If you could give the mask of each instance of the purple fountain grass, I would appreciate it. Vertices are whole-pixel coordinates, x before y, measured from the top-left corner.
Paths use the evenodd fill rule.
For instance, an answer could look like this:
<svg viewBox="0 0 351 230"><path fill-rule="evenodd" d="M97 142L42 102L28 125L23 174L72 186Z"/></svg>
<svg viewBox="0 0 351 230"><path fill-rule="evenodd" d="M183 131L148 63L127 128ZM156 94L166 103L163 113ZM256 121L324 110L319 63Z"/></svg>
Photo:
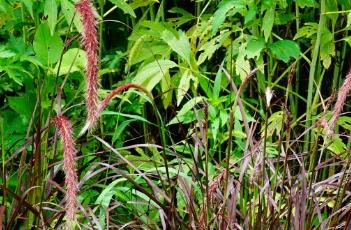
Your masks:
<svg viewBox="0 0 351 230"><path fill-rule="evenodd" d="M96 116L92 120L88 120L86 124L81 131L79 135L79 136L83 135L86 131L91 129L95 124L100 114L108 104L113 97L118 94L130 88L134 88L144 92L145 93L151 98L153 98L152 97L151 93L141 86L133 83L128 83L119 87L118 87L112 91L111 91L99 105L97 108L96 112Z"/></svg>
<svg viewBox="0 0 351 230"><path fill-rule="evenodd" d="M78 176L77 178L75 159L74 159L76 151L74 142L73 137L72 126L70 122L66 117L62 116L58 116L53 119L53 121L60 135L63 148L63 167L65 174L66 195L65 200L65 206L68 224L71 225L75 221L75 217L77 206Z"/></svg>
<svg viewBox="0 0 351 230"><path fill-rule="evenodd" d="M332 132L333 131L336 124L337 120L341 113L346 100L348 94L351 88L351 68L349 72L350 73L348 73L344 82L338 92L338 95L334 110L332 114L332 117L329 122L329 128Z"/></svg>
<svg viewBox="0 0 351 230"><path fill-rule="evenodd" d="M88 0L80 0L76 5L76 10L80 13L83 26L82 41L87 56L86 73L86 96L87 118L87 122L93 123L92 121L96 120L97 112L96 113L97 106L99 102L98 93L98 73L99 69L98 58L98 47L99 45L97 37L96 20L95 21L94 11L92 6Z"/></svg>

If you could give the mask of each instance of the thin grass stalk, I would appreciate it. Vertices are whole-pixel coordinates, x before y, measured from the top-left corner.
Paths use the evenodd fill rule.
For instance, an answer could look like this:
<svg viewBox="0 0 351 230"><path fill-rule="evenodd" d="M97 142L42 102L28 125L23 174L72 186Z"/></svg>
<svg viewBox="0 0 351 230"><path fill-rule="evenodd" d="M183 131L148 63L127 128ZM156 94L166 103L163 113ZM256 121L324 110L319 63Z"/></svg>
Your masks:
<svg viewBox="0 0 351 230"><path fill-rule="evenodd" d="M345 168L343 172L342 177L340 180L340 184L339 184L337 193L336 197L336 201L331 213L332 214L341 207L343 198L345 197L346 189L350 182L348 181L347 180L351 180L346 176L348 175L350 170L351 170L351 149L349 149L348 152L348 159ZM329 224L330 227L334 227L334 230L337 223L338 217L339 216L333 216L330 221ZM344 185L344 182L346 178L346 182Z"/></svg>
<svg viewBox="0 0 351 230"><path fill-rule="evenodd" d="M332 112L332 117L329 122L329 129L333 132L338 119L342 111L348 94L351 88L351 69L350 69L343 84L339 90L338 93L337 101L336 102L333 113Z"/></svg>
<svg viewBox="0 0 351 230"><path fill-rule="evenodd" d="M320 15L317 33L317 37L316 40L312 54L312 59L310 67L309 79L308 84L308 91L306 109L306 126L307 128L311 126L312 122L312 119L311 121L313 111L312 104L314 89L314 81L316 73L316 68L318 64L317 61L319 58L319 52L321 44L321 41L322 31L325 26L325 16L326 4L326 0L321 0L320 9ZM308 151L310 138L310 133L308 132L305 136L305 141L303 149L304 151Z"/></svg>
<svg viewBox="0 0 351 230"><path fill-rule="evenodd" d="M166 141L165 126L162 117L157 108L153 99L153 98L152 94L143 87L139 85L132 83L128 83L119 87L118 87L110 92L98 106L96 111L96 115L93 120L88 120L86 124L81 131L79 135L80 136L82 135L88 130L95 126L97 120L101 113L113 98L118 94L131 88L133 88L141 91L145 93L149 98L156 113L157 117L157 124L160 130L161 136L161 142L163 147L163 154L162 154L164 159L167 178L167 179L170 185L171 183L170 177L169 174L169 170L166 155L165 148L166 150Z"/></svg>

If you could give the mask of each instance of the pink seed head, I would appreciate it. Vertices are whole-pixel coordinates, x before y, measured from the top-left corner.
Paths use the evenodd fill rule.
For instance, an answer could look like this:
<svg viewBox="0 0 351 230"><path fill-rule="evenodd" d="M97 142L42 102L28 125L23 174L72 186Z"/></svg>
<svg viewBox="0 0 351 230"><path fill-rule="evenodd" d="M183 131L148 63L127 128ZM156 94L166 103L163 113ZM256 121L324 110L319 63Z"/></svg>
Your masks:
<svg viewBox="0 0 351 230"><path fill-rule="evenodd" d="M94 11L92 6L88 0L80 0L76 5L76 10L80 13L81 19L83 25L82 42L87 55L86 76L86 96L87 118L89 122L96 120L97 113L96 112L97 106L99 102L98 93L98 84L99 86L98 77L99 66L98 59L98 49L99 45L97 37L96 20L95 21Z"/></svg>
<svg viewBox="0 0 351 230"><path fill-rule="evenodd" d="M339 117L342 111L348 94L351 88L351 70L350 70L346 77L346 78L343 84L340 88L338 92L338 96L337 99L332 116L331 120L329 122L329 126L330 130L334 130L337 120Z"/></svg>
<svg viewBox="0 0 351 230"><path fill-rule="evenodd" d="M70 122L66 117L62 116L58 116L53 119L53 121L58 131L61 138L61 142L63 147L63 167L65 174L66 195L65 200L65 205L68 225L72 224L75 219L75 215L77 207L78 177L77 178L75 159L74 159L76 151L74 142L73 137L72 126Z"/></svg>
<svg viewBox="0 0 351 230"><path fill-rule="evenodd" d="M139 85L132 83L128 83L126 84L116 88L108 94L105 98L99 105L97 108L96 116L94 118L96 119L88 120L87 121L85 125L81 131L79 135L80 136L86 132L88 130L95 126L96 121L100 114L105 108L114 96L130 88L134 88L144 92L146 94L151 98L152 98L152 94L143 87Z"/></svg>

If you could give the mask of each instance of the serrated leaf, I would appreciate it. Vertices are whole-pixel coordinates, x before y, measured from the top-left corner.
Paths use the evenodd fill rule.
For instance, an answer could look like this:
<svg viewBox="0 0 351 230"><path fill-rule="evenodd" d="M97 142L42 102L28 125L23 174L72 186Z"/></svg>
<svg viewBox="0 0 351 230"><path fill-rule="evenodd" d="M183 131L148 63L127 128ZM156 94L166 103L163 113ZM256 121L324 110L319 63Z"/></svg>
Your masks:
<svg viewBox="0 0 351 230"><path fill-rule="evenodd" d="M200 96L193 98L186 103L184 105L181 110L178 111L176 117L173 118L167 125L167 126L179 123L182 123L186 117L186 115L189 111L193 110L196 105L201 102L207 99L206 98L201 96Z"/></svg>
<svg viewBox="0 0 351 230"><path fill-rule="evenodd" d="M52 37L50 34L50 30L46 22L43 24L39 25L34 37L33 46L33 48L35 52L37 57L41 60L44 65L56 63L60 57L63 47L63 42L58 34L56 32Z"/></svg>
<svg viewBox="0 0 351 230"><path fill-rule="evenodd" d="M218 8L214 14L213 17L214 18L212 26L212 33L213 35L216 34L221 24L223 24L224 21L228 12L233 8L235 7L236 3L236 1L234 0L223 0L218 4Z"/></svg>
<svg viewBox="0 0 351 230"><path fill-rule="evenodd" d="M114 4L119 8L126 14L128 14L135 18L136 18L135 12L134 11L132 7L124 1L122 0L109 0L110 2Z"/></svg>
<svg viewBox="0 0 351 230"><path fill-rule="evenodd" d="M239 54L235 62L235 66L236 74L239 75L241 80L242 80L243 82L246 77L251 71L251 69L250 62L246 59L245 54L245 47L241 47L240 49L239 47Z"/></svg>
<svg viewBox="0 0 351 230"><path fill-rule="evenodd" d="M276 58L285 62L286 63L288 62L291 57L296 58L300 55L300 49L297 43L293 41L289 40L282 40L278 41L268 45L268 47L269 49Z"/></svg>
<svg viewBox="0 0 351 230"><path fill-rule="evenodd" d="M262 24L263 24L262 28L264 33L265 41L268 41L269 37L270 37L274 22L275 10L275 6L273 6L267 10L263 18Z"/></svg>
<svg viewBox="0 0 351 230"><path fill-rule="evenodd" d="M223 0L218 4L218 8L216 11L213 16L212 31L212 35L216 34L220 26L221 26L230 12L231 17L232 16L241 10L244 9L246 10L246 5L247 1L243 0Z"/></svg>
<svg viewBox="0 0 351 230"><path fill-rule="evenodd" d="M86 55L85 51L77 48L73 48L71 49L70 49L63 55L60 68L59 76L64 75L77 71L83 71L85 67L86 63ZM53 71L56 73L58 72L59 63L57 63Z"/></svg>
<svg viewBox="0 0 351 230"><path fill-rule="evenodd" d="M345 144L340 137L336 136L332 136L334 137L328 142L328 147L326 148L335 154L341 156L339 157L344 157L341 155L345 154L347 148Z"/></svg>
<svg viewBox="0 0 351 230"><path fill-rule="evenodd" d="M184 59L188 64L188 65L194 69L197 69L192 51L191 50L189 41L187 37L183 31L178 31L177 35L168 30L166 30L162 32L162 36L161 37L165 43L166 42L169 45L171 49Z"/></svg>
<svg viewBox="0 0 351 230"><path fill-rule="evenodd" d="M295 40L302 37L310 38L313 35L317 33L318 28L318 24L316 23L305 23L305 25L298 30L293 39L294 40Z"/></svg>
<svg viewBox="0 0 351 230"><path fill-rule="evenodd" d="M44 15L47 16L47 21L50 29L50 33L52 37L53 36L55 31L55 27L57 22L57 14L58 12L57 7L56 0L46 0L45 3L44 11Z"/></svg>
<svg viewBox="0 0 351 230"><path fill-rule="evenodd" d="M261 129L261 137L270 137L274 135L274 131L278 137L279 136L282 128L283 122L283 112L281 111L279 111L274 113L269 117L268 122L267 130L267 134L266 136L264 131L265 124Z"/></svg>
<svg viewBox="0 0 351 230"><path fill-rule="evenodd" d="M140 70L135 77L133 81L134 83L139 84L145 87L148 91L152 91L153 88L160 82L164 75L168 72L170 68L174 68L178 65L172 61L168 60L157 60L153 62L148 64L142 68Z"/></svg>

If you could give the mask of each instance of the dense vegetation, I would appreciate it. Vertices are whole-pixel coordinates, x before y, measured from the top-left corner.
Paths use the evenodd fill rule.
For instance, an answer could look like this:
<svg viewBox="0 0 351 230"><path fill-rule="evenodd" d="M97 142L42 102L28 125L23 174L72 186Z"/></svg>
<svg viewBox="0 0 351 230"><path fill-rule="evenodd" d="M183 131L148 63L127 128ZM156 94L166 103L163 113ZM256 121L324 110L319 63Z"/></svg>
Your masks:
<svg viewBox="0 0 351 230"><path fill-rule="evenodd" d="M0 224L6 229L47 229L56 228L83 229L334 229L351 229L351 120L348 96L351 86L351 4L350 0L95 0L0 0L0 144L1 148L0 207Z"/></svg>

